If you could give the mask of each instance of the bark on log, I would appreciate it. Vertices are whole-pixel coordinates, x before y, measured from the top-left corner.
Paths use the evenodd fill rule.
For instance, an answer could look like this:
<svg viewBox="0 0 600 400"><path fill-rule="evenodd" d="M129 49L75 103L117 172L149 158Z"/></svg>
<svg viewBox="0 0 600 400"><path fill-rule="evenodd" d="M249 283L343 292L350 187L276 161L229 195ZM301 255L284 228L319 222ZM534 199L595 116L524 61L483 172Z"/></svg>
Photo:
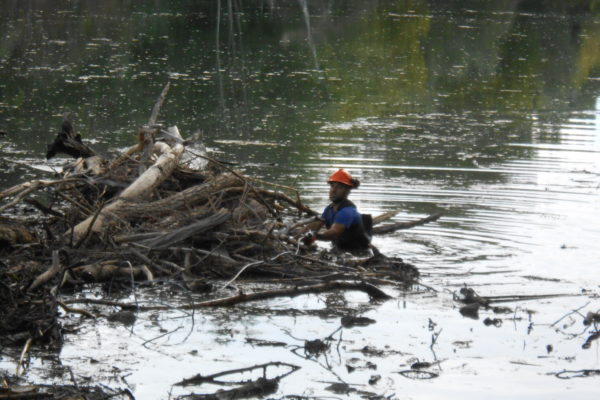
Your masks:
<svg viewBox="0 0 600 400"><path fill-rule="evenodd" d="M112 213L116 212L125 205L127 200L137 200L145 197L162 182L169 177L172 172L176 167L184 149L183 145L176 145L172 148L163 143L157 144L157 149L163 153L152 167L151 167L119 195L115 201L105 207L99 214L94 222L94 214L74 227L73 232L73 237L75 241L79 241L90 229L92 223L91 231L96 233L101 232L104 228L106 218Z"/></svg>
<svg viewBox="0 0 600 400"><path fill-rule="evenodd" d="M231 214L223 209L208 217L184 227L141 242L139 243L151 249L158 249L167 247L213 228L221 224L230 218Z"/></svg>

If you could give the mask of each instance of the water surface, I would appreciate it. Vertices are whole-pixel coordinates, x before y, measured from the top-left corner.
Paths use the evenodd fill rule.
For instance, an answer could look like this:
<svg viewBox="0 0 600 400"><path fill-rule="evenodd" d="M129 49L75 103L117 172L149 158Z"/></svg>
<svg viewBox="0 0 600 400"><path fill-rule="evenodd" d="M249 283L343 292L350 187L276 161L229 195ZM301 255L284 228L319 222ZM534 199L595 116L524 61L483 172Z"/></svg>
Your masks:
<svg viewBox="0 0 600 400"><path fill-rule="evenodd" d="M421 268L424 283L438 291L400 292L387 288L401 299L370 307L361 295L313 296L241 306L227 312L173 313L140 316L133 328L88 322L64 347L59 357L81 379L99 375L115 386L130 385L139 399L166 398L174 382L199 372L208 373L269 361L290 361L304 367L283 382L277 395L325 396L327 384L342 380L381 395L406 398L462 398L469 395L504 398L511 396L534 398L597 398L596 378L560 380L554 374L563 370L600 369L598 342L585 351L582 317L576 313L555 327L551 324L576 307L583 313L599 309L600 274L598 270L600 226L600 20L597 2L507 1L470 2L387 1L281 1L195 2L34 2L4 1L0 24L0 130L8 133L0 139L1 189L65 165L66 159L44 161L45 145L51 142L65 111L74 112L76 129L96 148L108 156L135 141L135 129L146 122L155 99L167 80L172 85L160 119L165 125L177 125L186 137L198 132L218 159L237 162L242 171L282 184L297 186L310 206L320 210L327 203L326 177L341 166L363 181L352 197L362 211L374 214L401 208L395 221L407 221L438 212L444 215L438 222L377 238L373 241L384 253L401 257ZM480 321L462 318L451 295L466 283L485 295L566 293L580 296L506 304L514 310L513 315L482 315ZM290 351L304 339L324 338L339 327L339 315L346 307L378 320L372 327L344 329L339 352L331 351L332 369L298 357ZM414 361L437 361L438 379L416 382L397 373ZM247 337L284 341L289 347L259 347L246 343ZM358 351L367 345L389 350L388 356L374 359ZM345 365L353 358L379 365L349 373ZM43 376L49 364L41 358L33 362L29 377ZM481 321L488 316L504 319L501 327L485 326ZM313 311L327 308L328 301L338 305L320 319ZM300 308L301 314L281 316L277 309ZM0 366L11 369L11 357L3 352ZM366 383L373 374L383 375L376 385ZM92 347L98 364L90 362L86 349ZM174 330L172 334L142 345L148 340ZM441 332L433 347L431 334Z"/></svg>

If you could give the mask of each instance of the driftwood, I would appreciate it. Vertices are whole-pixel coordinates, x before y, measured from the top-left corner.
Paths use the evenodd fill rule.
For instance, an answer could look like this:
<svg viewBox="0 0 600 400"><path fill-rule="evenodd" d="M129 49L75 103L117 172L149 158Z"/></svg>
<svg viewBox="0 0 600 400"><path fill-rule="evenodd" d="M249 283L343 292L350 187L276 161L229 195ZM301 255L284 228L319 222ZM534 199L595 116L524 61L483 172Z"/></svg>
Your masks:
<svg viewBox="0 0 600 400"><path fill-rule="evenodd" d="M441 217L441 214L435 214L418 220L406 222L401 222L380 226L373 226L373 234L385 234L393 232L398 230L411 228L417 226L436 221ZM374 225L377 223L382 222L382 220L374 217Z"/></svg>
<svg viewBox="0 0 600 400"><path fill-rule="evenodd" d="M32 262L8 268L0 261L0 306L0 344L21 345L32 338L36 343L41 342L49 343L57 338L58 333L57 314L57 301L55 295L47 285L56 270L51 273L44 275L44 271L40 271L40 264ZM37 282L30 291L33 281Z"/></svg>

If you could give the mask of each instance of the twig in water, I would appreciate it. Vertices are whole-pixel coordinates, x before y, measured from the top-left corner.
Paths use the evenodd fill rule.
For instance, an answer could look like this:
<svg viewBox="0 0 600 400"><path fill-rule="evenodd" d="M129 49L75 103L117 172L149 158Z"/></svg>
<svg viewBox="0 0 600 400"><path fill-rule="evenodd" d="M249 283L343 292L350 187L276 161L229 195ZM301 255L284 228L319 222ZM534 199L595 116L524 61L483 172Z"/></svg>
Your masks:
<svg viewBox="0 0 600 400"><path fill-rule="evenodd" d="M431 350L433 354L435 360L437 361L437 356L434 349L434 345L436 344L439 337L443 329L444 328L439 328L441 329L437 332L434 332L432 335L432 341L430 347Z"/></svg>
<svg viewBox="0 0 600 400"><path fill-rule="evenodd" d="M130 272L131 284L132 293L134 298L134 301L136 305L136 308L139 304L138 303L137 296L135 288L135 281L133 273L133 267L130 261L127 260L126 263L128 264ZM132 324L132 328L133 330L133 326Z"/></svg>
<svg viewBox="0 0 600 400"><path fill-rule="evenodd" d="M443 329L440 329L439 331L433 334L432 335L432 342L430 346L432 349L435 344L436 344L437 340Z"/></svg>
<svg viewBox="0 0 600 400"><path fill-rule="evenodd" d="M566 314L549 326L552 327L553 327L565 318L575 313L579 313L580 310L584 308L590 304L590 302L587 302L587 303L580 307Z"/></svg>
<svg viewBox="0 0 600 400"><path fill-rule="evenodd" d="M96 316L89 312L85 310L80 309L72 308L60 301L56 303L66 312L78 314L82 315L89 318L95 319L97 317Z"/></svg>
<svg viewBox="0 0 600 400"><path fill-rule="evenodd" d="M71 367L67 366L67 369L69 373L74 386L77 390L80 390L77 382L74 375Z"/></svg>
<svg viewBox="0 0 600 400"><path fill-rule="evenodd" d="M421 286L430 291L435 292L433 293L438 293L438 290L432 287L422 283L423 282L417 282L416 284L417 286Z"/></svg>
<svg viewBox="0 0 600 400"><path fill-rule="evenodd" d="M18 364L17 363L16 376L19 377L20 375L21 370L20 372L21 367L25 368L24 365L24 361L29 352L33 340L30 336L26 342L21 354Z"/></svg>
<svg viewBox="0 0 600 400"><path fill-rule="evenodd" d="M261 260L253 262L247 264L239 270L237 274L229 281L223 285L220 289L220 290L224 290L226 288L238 278L244 271L252 266L259 265L267 262L271 262L274 261L281 256L290 253L289 251L285 251L273 257L268 260Z"/></svg>
<svg viewBox="0 0 600 400"><path fill-rule="evenodd" d="M153 338L145 341L142 345L144 347L146 347L146 343L147 344L153 341L161 338L168 335L173 333L177 331L183 327L181 326L180 326L175 329Z"/></svg>

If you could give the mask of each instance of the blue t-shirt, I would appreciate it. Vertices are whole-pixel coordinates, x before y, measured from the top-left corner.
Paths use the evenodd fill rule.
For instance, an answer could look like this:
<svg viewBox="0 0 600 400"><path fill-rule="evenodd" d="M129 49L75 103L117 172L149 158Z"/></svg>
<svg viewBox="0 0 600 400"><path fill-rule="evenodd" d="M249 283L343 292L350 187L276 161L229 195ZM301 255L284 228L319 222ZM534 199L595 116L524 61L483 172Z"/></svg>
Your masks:
<svg viewBox="0 0 600 400"><path fill-rule="evenodd" d="M352 225L361 223L361 218L360 214L355 207L351 206L346 206L342 208L335 212L332 205L328 205L325 209L322 214L321 218L325 221L326 228L328 229L335 223L343 224L346 229L349 229Z"/></svg>

